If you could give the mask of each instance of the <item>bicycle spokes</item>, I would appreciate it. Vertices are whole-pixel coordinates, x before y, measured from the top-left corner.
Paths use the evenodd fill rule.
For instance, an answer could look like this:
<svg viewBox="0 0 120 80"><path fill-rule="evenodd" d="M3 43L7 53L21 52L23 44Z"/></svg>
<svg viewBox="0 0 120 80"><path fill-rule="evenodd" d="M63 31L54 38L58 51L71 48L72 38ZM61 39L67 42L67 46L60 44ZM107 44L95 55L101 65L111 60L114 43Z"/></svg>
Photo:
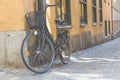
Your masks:
<svg viewBox="0 0 120 80"><path fill-rule="evenodd" d="M47 71L51 66L54 60L55 56L55 52L54 48L52 44L52 42L50 42L49 38L45 38L44 41L42 41L43 39L37 35L28 35L24 40L22 46L22 50L21 48L22 52L22 57L25 64L28 68L34 72L38 73L42 73ZM42 45L42 42L44 42L44 45Z"/></svg>
<svg viewBox="0 0 120 80"><path fill-rule="evenodd" d="M70 50L69 39L67 35L68 34L64 34L64 35L61 40L60 47L60 52L61 50L60 57L61 61L65 64L67 64L70 60Z"/></svg>

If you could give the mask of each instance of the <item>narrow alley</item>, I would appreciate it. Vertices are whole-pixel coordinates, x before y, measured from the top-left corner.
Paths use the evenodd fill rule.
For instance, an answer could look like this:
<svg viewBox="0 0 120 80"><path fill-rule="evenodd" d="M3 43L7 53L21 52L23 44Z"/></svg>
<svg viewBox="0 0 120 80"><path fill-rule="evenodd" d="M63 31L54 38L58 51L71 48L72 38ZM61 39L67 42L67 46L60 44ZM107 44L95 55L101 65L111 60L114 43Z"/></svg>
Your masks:
<svg viewBox="0 0 120 80"><path fill-rule="evenodd" d="M26 69L13 69L1 67L0 70L0 80L120 80L120 46L120 38L119 38L112 41L107 42L97 46L84 50L74 53L71 58L71 62L70 63L66 65L62 65L62 66L50 69L47 73L41 74L37 74L33 73L25 68Z"/></svg>

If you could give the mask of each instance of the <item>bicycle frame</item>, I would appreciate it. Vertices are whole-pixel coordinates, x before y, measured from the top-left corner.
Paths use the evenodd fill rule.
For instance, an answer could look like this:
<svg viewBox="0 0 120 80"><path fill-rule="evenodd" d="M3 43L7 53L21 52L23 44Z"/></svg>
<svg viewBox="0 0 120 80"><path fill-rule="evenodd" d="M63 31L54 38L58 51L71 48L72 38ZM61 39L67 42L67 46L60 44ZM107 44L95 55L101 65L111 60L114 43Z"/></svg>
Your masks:
<svg viewBox="0 0 120 80"><path fill-rule="evenodd" d="M57 37L56 35L57 38L54 42L53 38L50 33L47 26L46 17L46 12L49 7L57 6L57 4L51 5L46 4L44 5L45 9L44 7L44 14L43 12L44 16L44 20L43 18L44 24L42 28L42 30L38 29L40 33L41 31L42 33L42 38L43 40L42 45L44 45L45 41L44 43L45 39L44 41L46 35L49 39L51 39L52 42L54 46L56 53L59 53L59 47L61 38L62 40L63 35L68 33L68 31L64 30L59 30L56 26L57 32Z"/></svg>
<svg viewBox="0 0 120 80"><path fill-rule="evenodd" d="M58 39L55 41L53 41L53 39L47 27L46 16L46 14L47 8L55 6L57 6L57 4L51 5L45 4L44 7L44 13L43 11L44 16L43 20L43 24L42 28L38 28L35 30L38 30L34 32L34 34L38 34L42 37L43 41L42 39L42 45L44 45L45 41L45 36L47 36L52 42L55 48L56 51L58 47ZM57 36L58 38L58 34L57 32ZM41 34L42 34L42 35L41 36ZM39 46L40 46L40 45L39 44ZM43 48L43 47L42 46L42 48Z"/></svg>

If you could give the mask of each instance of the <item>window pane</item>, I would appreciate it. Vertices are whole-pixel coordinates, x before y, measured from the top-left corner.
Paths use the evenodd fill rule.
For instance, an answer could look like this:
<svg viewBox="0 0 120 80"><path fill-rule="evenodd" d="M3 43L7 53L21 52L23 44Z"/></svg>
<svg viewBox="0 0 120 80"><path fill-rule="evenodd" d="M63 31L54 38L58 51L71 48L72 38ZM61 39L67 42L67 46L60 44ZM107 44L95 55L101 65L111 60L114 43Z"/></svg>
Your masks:
<svg viewBox="0 0 120 80"><path fill-rule="evenodd" d="M70 0L67 0L65 1L66 5L66 9L65 20L67 23L71 24L71 9L70 4Z"/></svg>
<svg viewBox="0 0 120 80"><path fill-rule="evenodd" d="M83 0L83 2L80 2L80 24L87 24L87 5L86 1L88 0Z"/></svg>
<svg viewBox="0 0 120 80"><path fill-rule="evenodd" d="M56 7L56 17L57 19L63 19L67 23L71 24L71 7L70 7L70 0L56 0L56 2L59 5ZM62 3L62 7L60 6L60 3ZM60 2L61 1L61 2Z"/></svg>
<svg viewBox="0 0 120 80"><path fill-rule="evenodd" d="M103 22L102 16L103 18L102 11L103 10L100 10L100 22Z"/></svg>
<svg viewBox="0 0 120 80"><path fill-rule="evenodd" d="M95 6L96 6L96 0L92 0L92 5Z"/></svg>
<svg viewBox="0 0 120 80"><path fill-rule="evenodd" d="M102 8L102 0L99 0L99 8Z"/></svg>
<svg viewBox="0 0 120 80"><path fill-rule="evenodd" d="M106 37L108 32L107 31L107 21L105 21L105 35Z"/></svg>
<svg viewBox="0 0 120 80"><path fill-rule="evenodd" d="M83 0L83 2L86 2L86 0Z"/></svg>
<svg viewBox="0 0 120 80"><path fill-rule="evenodd" d="M111 28L110 21L108 21L109 33L110 35L111 31Z"/></svg>
<svg viewBox="0 0 120 80"><path fill-rule="evenodd" d="M85 4L87 0L80 0L80 2L85 2Z"/></svg>
<svg viewBox="0 0 120 80"><path fill-rule="evenodd" d="M96 8L93 8L92 12L93 16L92 15L93 20L93 23L96 23L97 21L96 12Z"/></svg>
<svg viewBox="0 0 120 80"><path fill-rule="evenodd" d="M96 0L92 0L92 19L93 23L97 23L97 18L96 13L97 15L96 10Z"/></svg>
<svg viewBox="0 0 120 80"><path fill-rule="evenodd" d="M99 0L99 14L100 20L99 18L100 22L103 22L103 17L102 4L102 0Z"/></svg>

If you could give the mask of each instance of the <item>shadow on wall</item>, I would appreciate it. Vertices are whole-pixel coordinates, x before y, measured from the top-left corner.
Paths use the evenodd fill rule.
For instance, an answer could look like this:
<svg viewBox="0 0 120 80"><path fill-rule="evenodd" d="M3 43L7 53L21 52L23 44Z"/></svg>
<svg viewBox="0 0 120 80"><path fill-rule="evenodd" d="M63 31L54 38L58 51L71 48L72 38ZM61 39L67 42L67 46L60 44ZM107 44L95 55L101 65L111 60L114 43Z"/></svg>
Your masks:
<svg viewBox="0 0 120 80"><path fill-rule="evenodd" d="M84 49L97 45L102 43L106 41L105 38L104 34L102 33L95 36L92 36L90 31L86 31L88 32L85 32L81 34L74 36L71 37L71 48L72 52L78 51ZM108 38L108 40L109 40L109 39Z"/></svg>

